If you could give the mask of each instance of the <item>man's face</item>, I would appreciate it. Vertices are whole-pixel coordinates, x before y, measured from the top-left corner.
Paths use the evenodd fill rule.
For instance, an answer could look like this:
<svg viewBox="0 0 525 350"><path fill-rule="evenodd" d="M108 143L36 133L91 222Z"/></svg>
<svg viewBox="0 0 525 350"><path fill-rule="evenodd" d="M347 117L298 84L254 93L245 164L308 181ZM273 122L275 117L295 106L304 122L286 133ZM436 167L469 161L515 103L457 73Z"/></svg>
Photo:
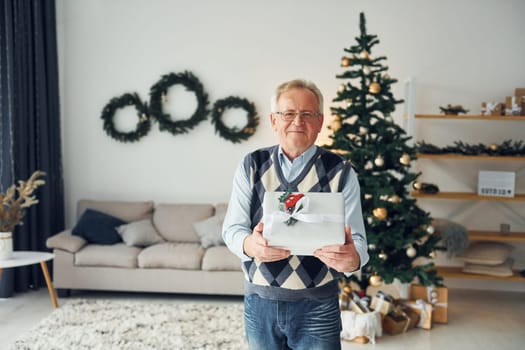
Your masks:
<svg viewBox="0 0 525 350"><path fill-rule="evenodd" d="M315 143L318 134L321 130L323 119L322 111L318 111L318 104L317 99L314 93L306 89L295 88L281 94L277 102L277 111L282 114L275 113L270 113L270 119L273 130L278 132L279 142L284 152L290 159L294 159ZM296 114L292 120L286 121L281 117L284 112L299 112L307 114L309 112L314 114L321 113L319 116L315 116L311 118L305 118Z"/></svg>

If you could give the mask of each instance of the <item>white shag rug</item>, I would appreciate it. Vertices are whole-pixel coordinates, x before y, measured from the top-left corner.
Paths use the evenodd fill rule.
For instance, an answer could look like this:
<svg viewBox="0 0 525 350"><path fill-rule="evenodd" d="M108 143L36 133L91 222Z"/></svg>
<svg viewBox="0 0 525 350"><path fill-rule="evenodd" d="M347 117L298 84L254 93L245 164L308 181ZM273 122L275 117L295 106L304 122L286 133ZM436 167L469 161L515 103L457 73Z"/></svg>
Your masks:
<svg viewBox="0 0 525 350"><path fill-rule="evenodd" d="M34 350L38 349L47 350L102 350L115 349L138 350L210 349L247 349L244 333L243 304L217 304L183 303L179 304L135 301L91 300L82 299L69 302L52 313L11 345L11 350Z"/></svg>

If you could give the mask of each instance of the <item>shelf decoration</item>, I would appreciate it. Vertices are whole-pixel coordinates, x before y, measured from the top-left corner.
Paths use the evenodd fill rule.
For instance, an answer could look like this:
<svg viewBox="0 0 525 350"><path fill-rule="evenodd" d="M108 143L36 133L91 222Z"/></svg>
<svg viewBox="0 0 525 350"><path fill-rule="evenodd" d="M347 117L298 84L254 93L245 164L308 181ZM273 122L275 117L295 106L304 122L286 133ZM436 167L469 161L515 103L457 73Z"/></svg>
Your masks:
<svg viewBox="0 0 525 350"><path fill-rule="evenodd" d="M224 99L217 100L214 105L212 111L212 122L215 126L216 133L218 133L221 137L234 143L238 143L244 140L246 140L254 134L259 122L259 121L254 104L250 102L247 99L231 96ZM222 120L222 117L225 110L231 108L239 108L245 110L247 113L247 123L243 128L234 127L230 128L225 125Z"/></svg>
<svg viewBox="0 0 525 350"><path fill-rule="evenodd" d="M481 115L494 116L521 116L525 115L525 88L516 88L515 91L514 96L505 96L505 103L501 102L481 102Z"/></svg>
<svg viewBox="0 0 525 350"><path fill-rule="evenodd" d="M103 109L101 117L103 120L103 128L109 136L120 142L133 142L137 141L148 133L151 127L151 121L148 115L148 110L147 105L144 104L136 93L126 93L118 97L112 98L109 102ZM115 114L117 110L129 106L134 106L137 112L138 118L137 126L134 131L126 132L117 130L114 123Z"/></svg>
<svg viewBox="0 0 525 350"><path fill-rule="evenodd" d="M160 131L165 130L175 135L185 133L194 128L199 123L205 120L209 111L207 108L209 103L207 94L198 78L194 76L191 72L186 71L182 73L170 73L162 76L161 79L150 88L150 113L158 122ZM184 86L186 90L191 91L195 94L197 101L197 108L190 118L176 121L171 118L170 114L163 112L163 105L165 101L168 89L173 86L179 84Z"/></svg>
<svg viewBox="0 0 525 350"><path fill-rule="evenodd" d="M418 191L422 193L434 194L439 192L439 188L438 186L434 184L416 181L415 181L412 186L414 190Z"/></svg>
<svg viewBox="0 0 525 350"><path fill-rule="evenodd" d="M472 145L459 141L455 141L453 146L449 146L441 147L422 141L417 142L416 145L419 153L426 154L451 154L474 155L506 156L525 156L525 145L524 141L505 140L503 143L486 145L481 143Z"/></svg>
<svg viewBox="0 0 525 350"><path fill-rule="evenodd" d="M440 110L446 115L457 115L461 113L465 114L468 113L469 110L464 109L461 105L453 105L449 104L445 107L439 107Z"/></svg>

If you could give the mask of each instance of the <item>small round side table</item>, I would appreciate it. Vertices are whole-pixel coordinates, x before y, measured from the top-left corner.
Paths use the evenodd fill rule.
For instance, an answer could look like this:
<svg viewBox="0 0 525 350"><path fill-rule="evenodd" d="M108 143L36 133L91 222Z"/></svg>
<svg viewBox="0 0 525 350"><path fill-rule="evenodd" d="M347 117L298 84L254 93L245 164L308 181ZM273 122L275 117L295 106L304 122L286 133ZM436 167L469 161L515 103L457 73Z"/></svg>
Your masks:
<svg viewBox="0 0 525 350"><path fill-rule="evenodd" d="M45 252L31 251L14 251L11 259L4 260L0 260L0 278L2 274L2 269L15 267L26 266L35 264L39 263L41 267L47 286L53 306L54 308L58 308L58 303L56 293L53 285L51 280L49 272L47 268L46 261L52 260L54 258L54 254Z"/></svg>

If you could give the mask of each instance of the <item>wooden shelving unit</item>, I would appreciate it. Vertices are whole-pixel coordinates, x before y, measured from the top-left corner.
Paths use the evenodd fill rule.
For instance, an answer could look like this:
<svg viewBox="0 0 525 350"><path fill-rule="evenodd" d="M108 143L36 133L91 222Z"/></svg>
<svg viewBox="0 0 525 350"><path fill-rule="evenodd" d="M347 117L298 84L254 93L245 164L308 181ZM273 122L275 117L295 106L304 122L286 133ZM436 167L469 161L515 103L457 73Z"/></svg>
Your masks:
<svg viewBox="0 0 525 350"><path fill-rule="evenodd" d="M513 197L480 196L476 193L460 192L441 192L434 194L422 193L414 190L411 194L413 198L422 199L452 200L489 201L498 201L525 202L525 194L517 194ZM451 154L425 154L421 153L417 155L418 159L436 160L481 161L518 161L520 162L525 161L525 156L475 155ZM509 277L492 276L488 275L464 273L462 267L438 266L437 268L439 275L448 278L487 280L510 281L525 282L525 278L520 275L518 271L514 271L514 275ZM516 121L525 121L525 116L494 116L472 115L457 115L417 114L413 116L418 119L432 119L446 121L453 120L489 121L493 122ZM487 241L506 242L525 243L525 232L515 232L503 233L496 231L469 230L469 240L474 241Z"/></svg>
<svg viewBox="0 0 525 350"><path fill-rule="evenodd" d="M439 114L435 115L429 114L416 114L414 118L423 119L433 119L456 120L479 120L502 121L525 121L525 116L495 116L473 115L447 115Z"/></svg>
<svg viewBox="0 0 525 350"><path fill-rule="evenodd" d="M444 277L453 278L485 280L493 280L510 281L514 281L525 282L525 278L520 275L518 271L514 271L514 276L504 276L506 277L477 274L473 274L467 273L462 272L462 267L439 266L437 269L439 275Z"/></svg>
<svg viewBox="0 0 525 350"><path fill-rule="evenodd" d="M525 194L517 194L513 197L482 196L476 193L460 192L441 192L433 194L424 193L417 191L412 191L411 196L415 198L443 199L471 200L475 200L477 201L481 200L494 201L525 201Z"/></svg>
<svg viewBox="0 0 525 350"><path fill-rule="evenodd" d="M440 159L449 160L474 160L478 161L482 160L499 161L525 161L525 156L501 156L479 155L472 155L450 154L432 154L418 153L417 156L418 159L427 159L436 160Z"/></svg>
<svg viewBox="0 0 525 350"><path fill-rule="evenodd" d="M502 233L498 231L488 231L472 230L468 230L469 239L477 241L490 241L513 242L525 242L525 232L516 232Z"/></svg>

